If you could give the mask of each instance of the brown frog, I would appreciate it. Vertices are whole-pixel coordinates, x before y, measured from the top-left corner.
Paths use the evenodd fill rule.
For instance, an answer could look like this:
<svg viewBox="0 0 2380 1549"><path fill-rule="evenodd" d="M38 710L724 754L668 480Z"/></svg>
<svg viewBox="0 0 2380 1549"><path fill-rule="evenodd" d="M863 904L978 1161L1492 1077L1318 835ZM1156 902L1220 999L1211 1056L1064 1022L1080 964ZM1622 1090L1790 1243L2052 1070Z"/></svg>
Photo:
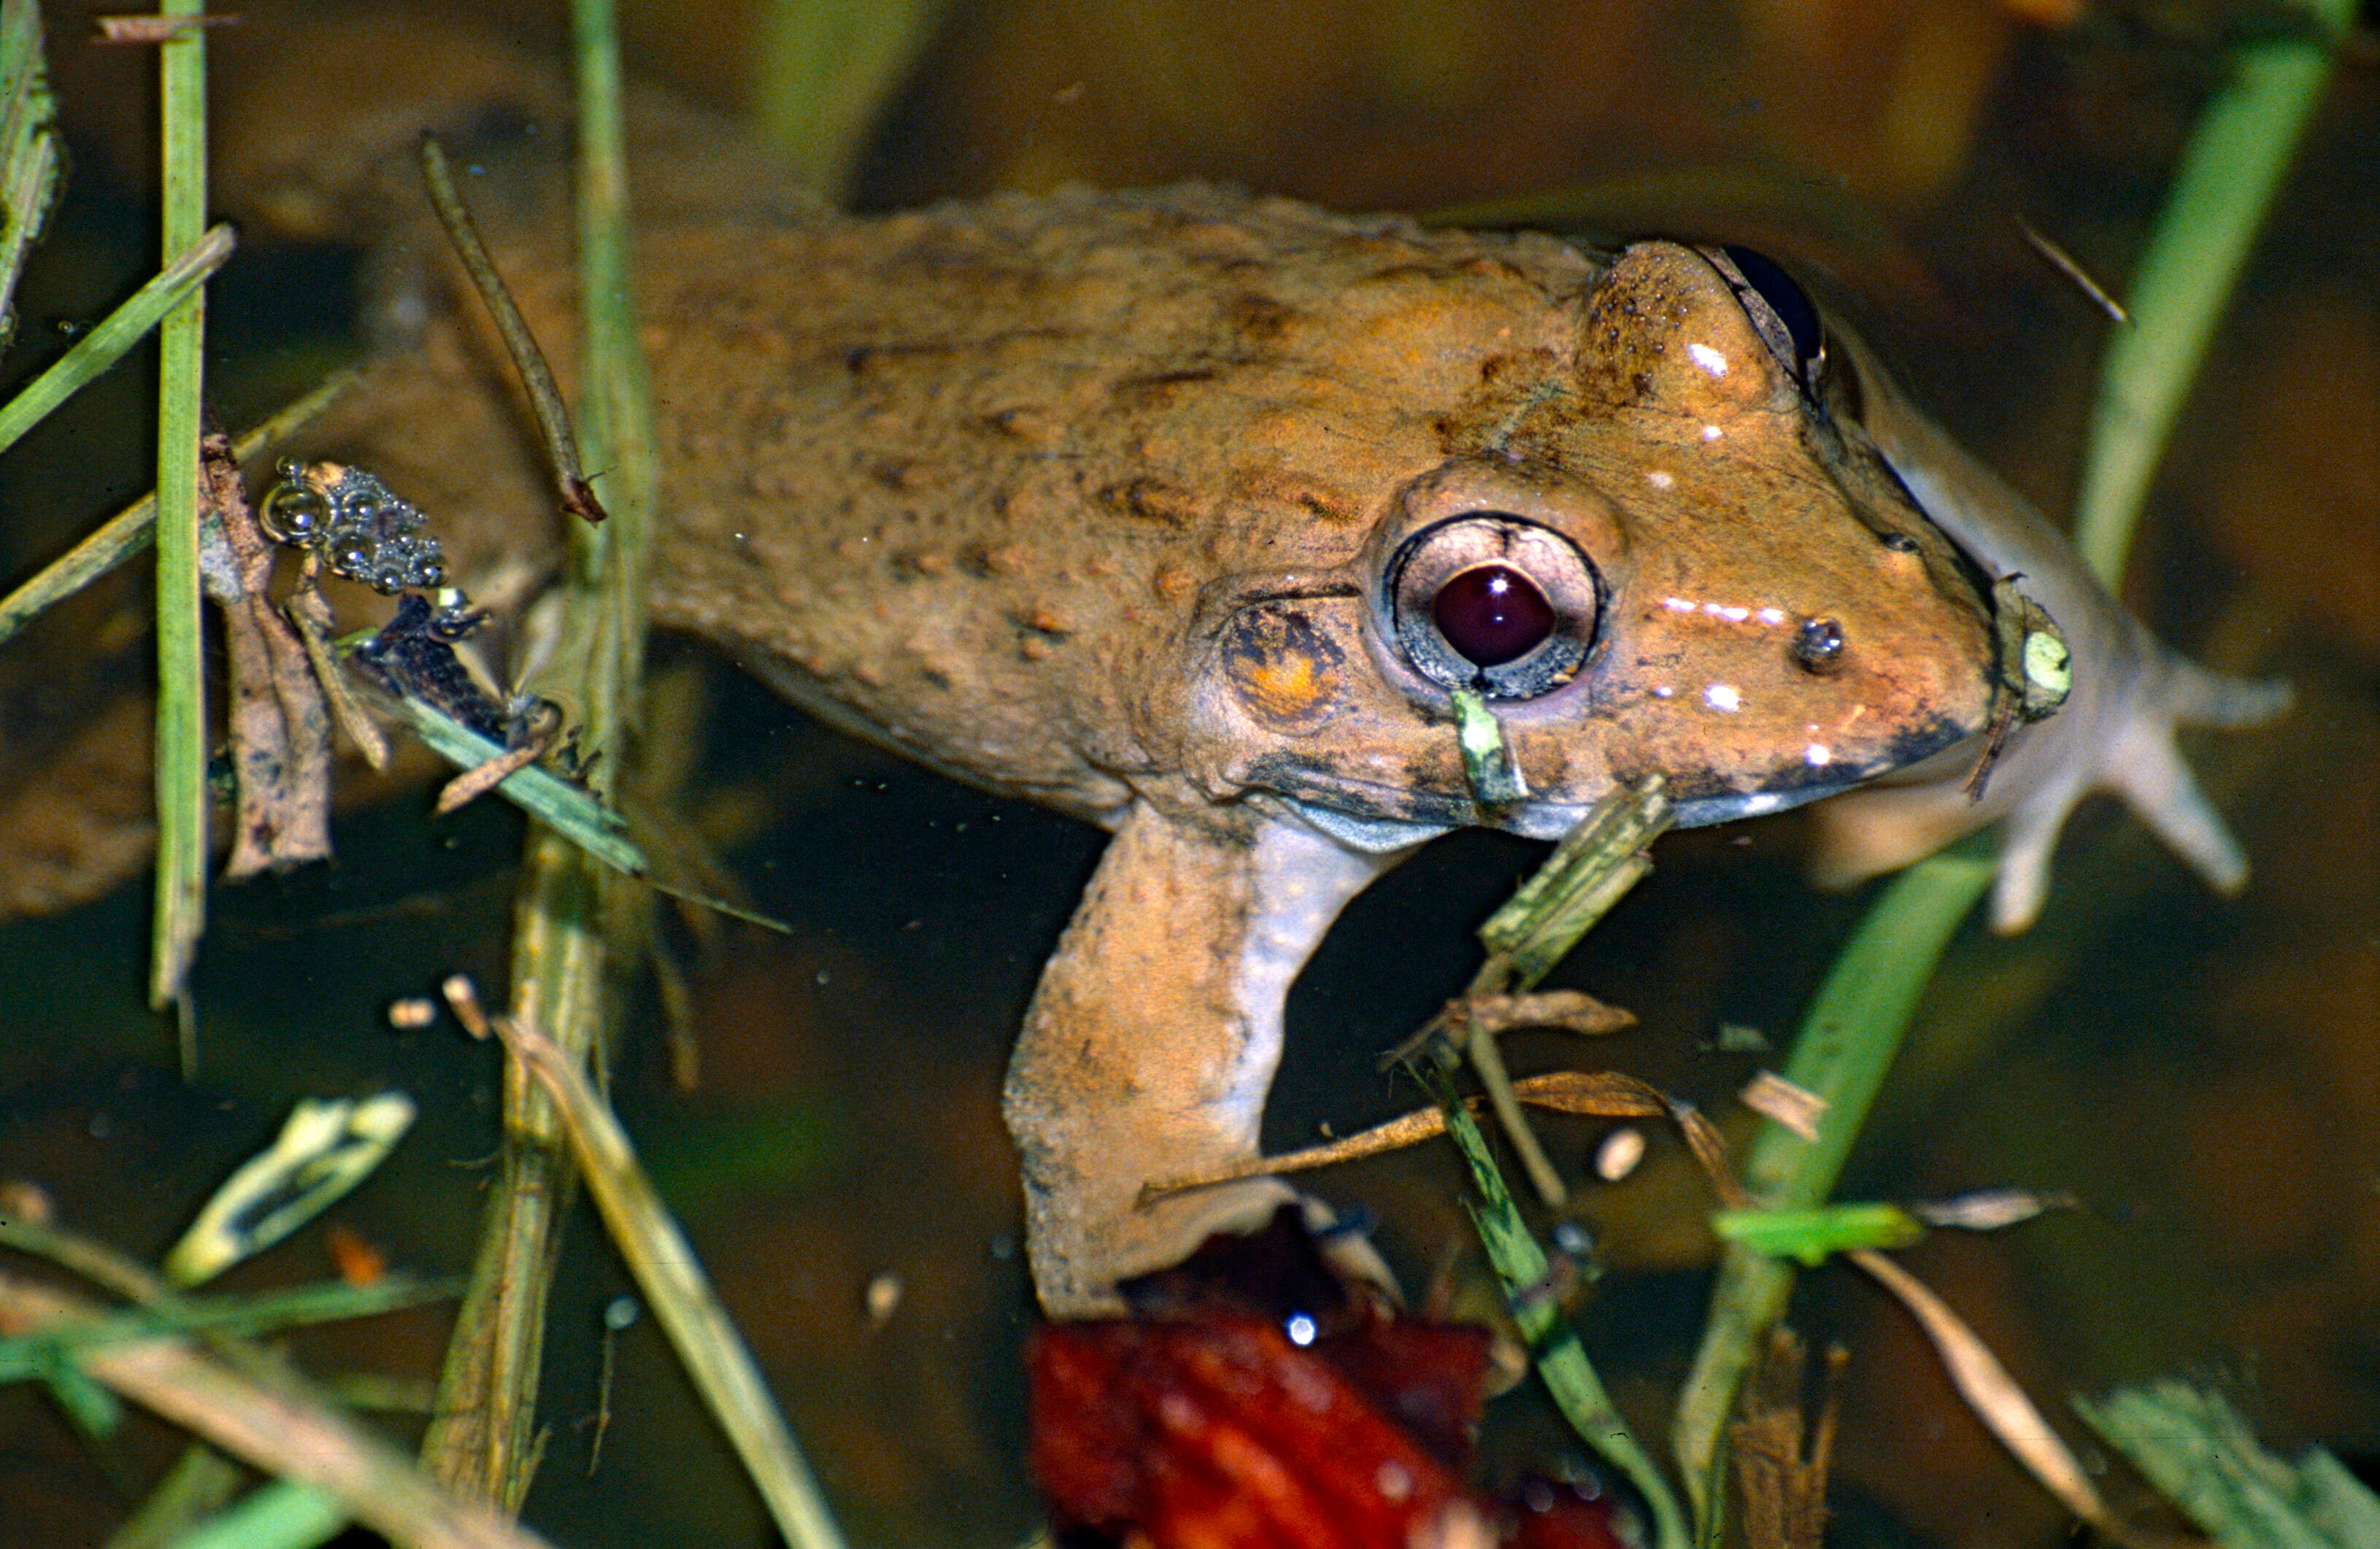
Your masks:
<svg viewBox="0 0 2380 1549"><path fill-rule="evenodd" d="M1270 1178L1139 1204L1141 1185L1253 1156L1291 983L1346 901L1425 840L1469 823L1551 838L1621 782L1661 774L1689 824L1771 813L1913 767L1970 768L2010 681L1985 576L1920 506L1855 416L1829 397L1803 302L1731 255L1652 241L1597 256L1546 237L1439 232L1208 188L1008 198L859 221L781 197L726 130L649 101L638 274L666 480L650 599L656 623L703 636L823 720L965 781L1070 812L1115 834L1027 1009L1004 1100L1023 1165L1035 1283L1052 1313L1107 1309L1119 1278L1173 1262L1210 1231L1256 1225L1293 1192ZM402 335L308 450L369 466L438 518L461 575L538 545L518 524L544 502L480 325L420 225L384 213ZM482 163L528 170L521 194L476 189L502 265L567 369L569 272L553 181L552 87L538 83L494 120L476 106ZM1527 794L1484 805L1464 776L1451 705L1456 688L1480 695L1499 722ZM233 159L287 212L357 208L305 181L319 128Z"/></svg>

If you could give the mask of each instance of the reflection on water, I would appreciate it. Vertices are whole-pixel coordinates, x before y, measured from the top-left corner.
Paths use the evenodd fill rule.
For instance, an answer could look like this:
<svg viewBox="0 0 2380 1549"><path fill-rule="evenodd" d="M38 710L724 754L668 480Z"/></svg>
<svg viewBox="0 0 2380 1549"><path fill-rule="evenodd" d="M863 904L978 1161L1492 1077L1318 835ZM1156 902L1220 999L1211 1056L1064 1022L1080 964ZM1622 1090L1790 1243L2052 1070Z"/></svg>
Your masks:
<svg viewBox="0 0 2380 1549"><path fill-rule="evenodd" d="M2043 1397L2172 1371L2224 1386L2278 1446L2380 1450L2380 339L2374 79L2347 72L2190 416L2133 572L2131 601L2216 665L2289 672L2305 708L2277 729L2197 749L2258 868L2244 900L2214 902L2111 808L2076 826L2047 917L2026 938L1959 942L1843 1192L1916 1198L2001 1182L2071 1191L2089 1207L1998 1238L1937 1238L1909 1257ZM968 7L900 103L860 189L877 205L1012 184L1226 175L1350 205L1414 207L1601 182L1597 219L1738 234L1840 272L1921 395L2054 510L2069 482L2100 322L2022 247L2019 212L2107 277L2122 275L2213 63L2204 30L2141 38L2102 19L2053 34L1983 4L1601 6L1124 6ZM615 1094L859 1541L1011 1544L1027 1530L1015 1353L1029 1314L997 1083L1010 1031L1099 841L1069 821L961 789L819 730L718 664L692 808L753 898L795 931L669 927L695 991L703 1083L675 1091L651 990L637 991ZM393 1033L383 1007L457 969L501 981L518 825L492 806L431 824L411 794L342 819L335 866L221 893L199 981L203 1065L188 1085L139 998L146 889L0 929L0 1176L40 1180L67 1220L151 1254L298 1095L402 1086L424 1116L389 1169L335 1213L403 1267L446 1272L467 1262L493 1125L493 1057L446 1025ZM1637 1010L1642 1027L1588 1048L1550 1036L1515 1045L1515 1064L1616 1063L1724 1114L1759 1058L1713 1047L1721 1023L1787 1031L1857 907L1802 887L1790 820L1667 840L1658 873L1558 977ZM585 1224L572 1234L549 1354L549 1447L530 1517L568 1544L760 1542L757 1510L647 1320L619 1334L601 1469L590 1481L606 1306L625 1280ZM1480 834L1446 841L1356 903L1292 998L1292 1051L1267 1138L1282 1147L1411 1107L1371 1058L1469 973L1468 928L1534 860L1535 847ZM1847 1543L2053 1543L2061 1521L1956 1406L1922 1341L1864 1286L1823 1274L1806 1283L1795 1321L1853 1350L1841 1473ZM1585 1309L1585 1338L1642 1426L1656 1434L1702 1313L1701 1242L1679 1159L1660 1142L1639 1175L1592 1202L1611 1271ZM4 466L10 577L139 487L146 389L126 373ZM53 1542L88 1542L177 1445L145 1422L87 1452L19 1387L0 1395L3 1493ZM319 368L346 260L297 251L241 260L263 281L217 306L225 418L244 421ZM92 159L30 292L18 372L55 353L55 318L91 315L137 276L143 220ZM1334 1178L1415 1286L1446 1270L1465 1241L1451 1157L1428 1148ZM297 1341L320 1370L434 1371L441 1320L416 1314ZM725 20L650 3L631 18L658 68L724 100ZM1532 1398L1501 1402L1488 1454L1507 1469L1571 1450ZM329 1272L319 1230L234 1277L250 1286ZM1557 1162L1583 1173L1598 1130L1552 1129ZM864 1292L889 1273L904 1294L878 1327Z"/></svg>

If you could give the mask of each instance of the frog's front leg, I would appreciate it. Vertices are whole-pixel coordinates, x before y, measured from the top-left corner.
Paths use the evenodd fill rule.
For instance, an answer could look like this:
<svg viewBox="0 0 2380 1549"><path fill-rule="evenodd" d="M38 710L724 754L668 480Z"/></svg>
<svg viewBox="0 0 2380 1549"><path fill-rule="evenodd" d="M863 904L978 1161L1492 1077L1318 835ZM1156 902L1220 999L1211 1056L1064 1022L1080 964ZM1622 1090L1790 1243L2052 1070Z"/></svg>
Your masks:
<svg viewBox="0 0 2380 1549"><path fill-rule="evenodd" d="M1114 1312L1118 1280L1177 1263L1210 1233L1258 1228L1295 1192L1278 1179L1261 1178L1139 1202L1144 1183L1207 1172L1257 1155L1263 1107L1281 1054L1283 1001L1291 984L1344 904L1402 853L1355 853L1296 823L1240 806L1157 805L1144 800L1135 805L1113 839L1038 986L1007 1076L1003 1107L1022 1158L1030 1261L1041 1303L1055 1317Z"/></svg>

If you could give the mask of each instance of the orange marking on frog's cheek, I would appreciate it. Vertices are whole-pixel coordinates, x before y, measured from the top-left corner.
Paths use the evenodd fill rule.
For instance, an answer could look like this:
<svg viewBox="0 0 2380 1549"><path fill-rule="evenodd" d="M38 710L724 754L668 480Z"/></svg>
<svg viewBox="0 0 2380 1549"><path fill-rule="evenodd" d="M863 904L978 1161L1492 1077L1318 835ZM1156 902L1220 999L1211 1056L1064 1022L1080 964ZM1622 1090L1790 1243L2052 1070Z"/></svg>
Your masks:
<svg viewBox="0 0 2380 1549"><path fill-rule="evenodd" d="M1275 603L1245 610L1228 625L1222 651L1229 679L1240 702L1257 720L1276 730L1307 733L1333 716L1344 693L1344 654L1304 611Z"/></svg>

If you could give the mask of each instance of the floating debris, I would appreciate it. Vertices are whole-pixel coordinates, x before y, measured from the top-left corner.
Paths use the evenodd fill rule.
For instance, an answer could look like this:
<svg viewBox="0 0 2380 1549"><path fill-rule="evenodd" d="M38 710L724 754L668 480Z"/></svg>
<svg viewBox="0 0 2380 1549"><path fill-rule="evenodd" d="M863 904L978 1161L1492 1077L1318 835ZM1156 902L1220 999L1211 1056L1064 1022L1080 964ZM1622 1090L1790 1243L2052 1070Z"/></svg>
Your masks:
<svg viewBox="0 0 2380 1549"><path fill-rule="evenodd" d="M1633 1173L1646 1153L1646 1140L1642 1131L1631 1126L1623 1126L1612 1131L1597 1148L1593 1165L1597 1175L1606 1182L1619 1182Z"/></svg>

